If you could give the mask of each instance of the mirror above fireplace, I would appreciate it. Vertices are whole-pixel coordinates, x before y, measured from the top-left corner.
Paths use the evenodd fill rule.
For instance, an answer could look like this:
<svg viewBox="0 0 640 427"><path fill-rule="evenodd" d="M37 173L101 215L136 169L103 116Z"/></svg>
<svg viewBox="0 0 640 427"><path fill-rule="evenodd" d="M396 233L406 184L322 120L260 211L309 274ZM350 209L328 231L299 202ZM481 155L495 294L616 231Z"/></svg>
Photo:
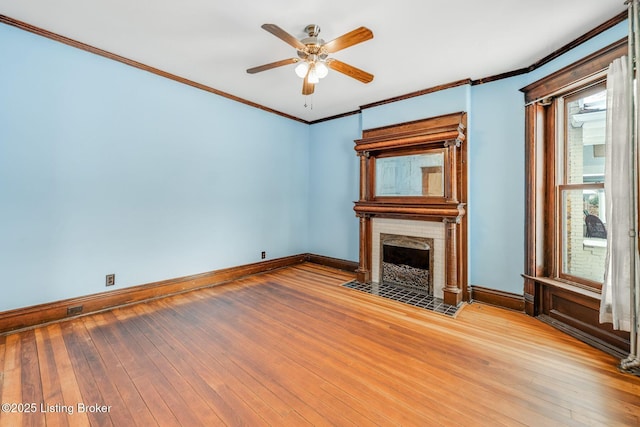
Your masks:
<svg viewBox="0 0 640 427"><path fill-rule="evenodd" d="M377 157L375 161L375 185L375 197L444 197L445 151L441 149L418 154L383 156Z"/></svg>

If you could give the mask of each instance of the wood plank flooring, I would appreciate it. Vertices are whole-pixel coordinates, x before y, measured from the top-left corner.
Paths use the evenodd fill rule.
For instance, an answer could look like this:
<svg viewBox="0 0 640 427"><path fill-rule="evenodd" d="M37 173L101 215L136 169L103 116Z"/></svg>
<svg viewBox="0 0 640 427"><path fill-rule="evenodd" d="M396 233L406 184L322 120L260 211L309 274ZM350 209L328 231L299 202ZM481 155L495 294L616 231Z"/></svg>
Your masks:
<svg viewBox="0 0 640 427"><path fill-rule="evenodd" d="M617 372L617 360L523 314L479 304L467 304L455 319L339 286L354 275L307 263L239 280L229 284L82 317L0 337L0 400L4 405L0 425L97 426L305 426L396 426L464 425L469 426L640 426L640 378Z"/></svg>

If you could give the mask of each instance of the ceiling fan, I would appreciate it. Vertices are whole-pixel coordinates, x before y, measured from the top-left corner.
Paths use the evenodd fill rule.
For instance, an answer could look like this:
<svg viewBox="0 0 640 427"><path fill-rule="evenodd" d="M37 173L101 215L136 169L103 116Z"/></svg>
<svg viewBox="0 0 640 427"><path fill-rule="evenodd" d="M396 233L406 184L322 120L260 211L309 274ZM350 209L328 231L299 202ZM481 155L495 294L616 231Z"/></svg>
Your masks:
<svg viewBox="0 0 640 427"><path fill-rule="evenodd" d="M305 30L309 37L299 40L274 24L264 24L260 27L297 49L297 57L282 60L247 69L247 73L253 74L278 67L297 63L295 70L296 74L303 79L302 95L309 95L313 93L316 84L327 75L329 68L365 83L371 82L375 76L371 74L333 58L328 55L373 38L373 32L365 27L360 27L333 40L325 43L323 39L319 38L320 27L316 25L308 25Z"/></svg>

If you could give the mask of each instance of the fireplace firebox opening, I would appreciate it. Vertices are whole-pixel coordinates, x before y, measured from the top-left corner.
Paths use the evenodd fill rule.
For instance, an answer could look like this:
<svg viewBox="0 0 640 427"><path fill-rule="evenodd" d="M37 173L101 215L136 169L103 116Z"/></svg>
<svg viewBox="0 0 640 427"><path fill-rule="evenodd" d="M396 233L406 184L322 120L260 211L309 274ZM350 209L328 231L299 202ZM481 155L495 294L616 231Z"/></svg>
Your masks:
<svg viewBox="0 0 640 427"><path fill-rule="evenodd" d="M416 237L381 234L380 238L381 248L380 254L381 258L381 272L380 277L382 283L414 289L433 296L433 239Z"/></svg>

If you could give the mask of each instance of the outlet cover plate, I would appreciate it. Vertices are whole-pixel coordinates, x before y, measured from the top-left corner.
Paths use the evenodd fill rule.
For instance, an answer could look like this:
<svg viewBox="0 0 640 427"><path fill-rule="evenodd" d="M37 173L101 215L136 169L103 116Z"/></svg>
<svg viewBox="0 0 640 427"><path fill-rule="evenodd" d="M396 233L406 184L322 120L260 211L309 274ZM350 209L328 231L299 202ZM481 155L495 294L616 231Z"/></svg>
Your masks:
<svg viewBox="0 0 640 427"><path fill-rule="evenodd" d="M106 286L111 286L115 285L115 274L110 274L106 275Z"/></svg>

